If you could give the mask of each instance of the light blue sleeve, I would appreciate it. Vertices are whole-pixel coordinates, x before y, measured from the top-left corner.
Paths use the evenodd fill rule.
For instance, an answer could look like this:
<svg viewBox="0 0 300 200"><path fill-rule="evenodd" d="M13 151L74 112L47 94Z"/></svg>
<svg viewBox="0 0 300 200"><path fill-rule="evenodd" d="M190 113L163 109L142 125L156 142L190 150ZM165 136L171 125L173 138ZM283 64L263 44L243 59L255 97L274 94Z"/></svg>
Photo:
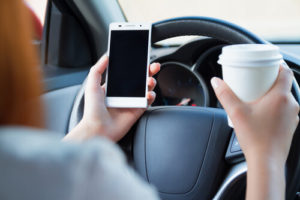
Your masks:
<svg viewBox="0 0 300 200"><path fill-rule="evenodd" d="M0 128L0 199L11 200L83 200L142 200L155 200L159 199L155 189L142 180L127 164L124 156L118 146L103 138L99 138L82 144L67 143L61 142L59 138L53 137L52 134L44 131L20 128Z"/></svg>

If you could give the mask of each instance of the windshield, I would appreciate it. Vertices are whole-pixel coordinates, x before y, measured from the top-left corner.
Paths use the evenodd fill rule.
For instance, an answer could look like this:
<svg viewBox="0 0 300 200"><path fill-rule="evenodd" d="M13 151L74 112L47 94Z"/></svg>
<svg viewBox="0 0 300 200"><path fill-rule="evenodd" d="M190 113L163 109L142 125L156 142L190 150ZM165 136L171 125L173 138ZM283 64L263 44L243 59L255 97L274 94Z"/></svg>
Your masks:
<svg viewBox="0 0 300 200"><path fill-rule="evenodd" d="M173 17L188 16L206 16L223 19L239 25L268 40L273 41L287 42L290 41L300 41L300 0L217 0L137 0L118 0L128 21L153 22Z"/></svg>

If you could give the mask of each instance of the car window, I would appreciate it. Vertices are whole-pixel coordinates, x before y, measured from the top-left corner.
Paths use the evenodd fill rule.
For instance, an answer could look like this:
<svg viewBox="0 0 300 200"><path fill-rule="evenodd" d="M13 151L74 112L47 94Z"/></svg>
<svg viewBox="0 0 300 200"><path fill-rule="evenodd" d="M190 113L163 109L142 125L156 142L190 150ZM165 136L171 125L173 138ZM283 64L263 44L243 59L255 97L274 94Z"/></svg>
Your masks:
<svg viewBox="0 0 300 200"><path fill-rule="evenodd" d="M46 12L47 0L25 0L25 2L30 9L31 10L31 14L34 30L34 39L37 43L38 42L42 39L42 35L44 22L45 14Z"/></svg>
<svg viewBox="0 0 300 200"><path fill-rule="evenodd" d="M128 21L142 21L153 22L173 17L188 16L205 16L224 19L244 27L268 40L277 41L300 41L300 0L243 0L229 0L225 1L219 0L185 0L187 1L177 0L118 0Z"/></svg>
<svg viewBox="0 0 300 200"><path fill-rule="evenodd" d="M32 10L36 15L40 21L42 25L44 24L44 20L46 11L47 0L25 0L25 1L27 4Z"/></svg>

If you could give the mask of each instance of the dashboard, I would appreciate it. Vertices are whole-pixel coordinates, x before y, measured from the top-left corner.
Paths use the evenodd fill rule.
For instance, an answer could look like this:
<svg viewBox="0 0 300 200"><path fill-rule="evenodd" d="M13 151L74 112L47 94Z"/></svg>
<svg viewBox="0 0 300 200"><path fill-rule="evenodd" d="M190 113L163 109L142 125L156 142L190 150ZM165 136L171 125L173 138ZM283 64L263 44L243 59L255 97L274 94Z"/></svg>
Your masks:
<svg viewBox="0 0 300 200"><path fill-rule="evenodd" d="M178 47L166 46L168 47L156 46L152 47L151 62L157 62L161 63L161 70L155 77L157 81L157 85L155 89L157 96L155 101L152 106L185 106L222 107L215 96L212 88L210 84L210 79L215 76L222 77L222 71L221 67L217 62L219 56L223 47L227 44L215 39L207 38L197 38L189 42ZM289 52L285 57L293 59L293 63L288 63L293 70L296 78L299 84L300 78L300 58L294 55L300 55L300 46L283 45L279 45L283 53Z"/></svg>

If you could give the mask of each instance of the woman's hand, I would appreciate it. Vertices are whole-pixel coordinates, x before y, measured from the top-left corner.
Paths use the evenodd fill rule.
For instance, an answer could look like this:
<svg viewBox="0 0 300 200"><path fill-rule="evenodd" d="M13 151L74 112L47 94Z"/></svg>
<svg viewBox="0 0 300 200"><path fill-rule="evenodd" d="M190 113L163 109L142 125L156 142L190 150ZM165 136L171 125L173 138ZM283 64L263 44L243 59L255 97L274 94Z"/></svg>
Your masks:
<svg viewBox="0 0 300 200"><path fill-rule="evenodd" d="M237 138L245 156L248 165L247 188L247 199L284 199L284 167L290 148L292 139L299 120L298 116L299 110L299 106L291 93L291 89L293 77L292 71L287 67L280 66L278 78L273 86L266 95L254 102L248 103L242 102L232 91L225 82L217 78L213 78L211 81L217 97L223 106L233 123Z"/></svg>
<svg viewBox="0 0 300 200"><path fill-rule="evenodd" d="M299 106L291 93L291 89L293 77L291 70L285 67L281 67L279 71L278 77L274 85L266 95L254 102L250 103L244 103L235 95L225 82L217 78L213 78L212 82L216 95L226 111L233 123L236 134L241 147L247 159L250 159L258 155L278 160L285 163L288 154L293 135L299 120L298 116L299 110Z"/></svg>
<svg viewBox="0 0 300 200"><path fill-rule="evenodd" d="M76 140L85 140L92 137L97 136L104 136L116 142L123 138L133 125L144 112L147 109L139 108L107 108L104 101L105 95L105 86L101 85L101 78L103 73L108 65L108 58L105 54L91 69L88 77L85 89L85 101L84 112L83 117L79 124L65 137L65 139ZM149 106L154 102L156 95L153 90L156 85L156 80L152 76L159 72L160 68L160 64L154 63L149 66L148 91L147 97Z"/></svg>

